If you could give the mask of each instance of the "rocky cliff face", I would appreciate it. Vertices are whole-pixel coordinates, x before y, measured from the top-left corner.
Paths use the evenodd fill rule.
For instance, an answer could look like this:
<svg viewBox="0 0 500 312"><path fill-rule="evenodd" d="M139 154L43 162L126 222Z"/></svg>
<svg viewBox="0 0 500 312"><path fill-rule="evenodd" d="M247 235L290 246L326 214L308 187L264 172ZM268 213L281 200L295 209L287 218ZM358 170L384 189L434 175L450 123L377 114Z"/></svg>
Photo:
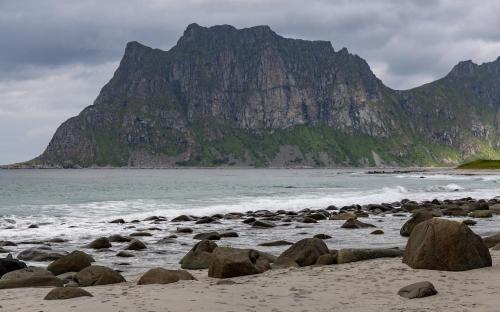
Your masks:
<svg viewBox="0 0 500 312"><path fill-rule="evenodd" d="M352 166L389 164L396 165L426 165L454 163L479 154L498 155L500 124L500 59L480 66L470 62L459 63L444 79L407 91L392 91L376 78L365 61L343 49L336 52L329 42L296 40L281 37L265 25L239 30L227 25L206 28L192 23L186 30L175 46L168 51L153 49L134 42L127 44L123 58L112 79L101 91L94 104L61 125L43 154L27 164L49 166L134 166L149 167L234 165L267 166Z"/></svg>

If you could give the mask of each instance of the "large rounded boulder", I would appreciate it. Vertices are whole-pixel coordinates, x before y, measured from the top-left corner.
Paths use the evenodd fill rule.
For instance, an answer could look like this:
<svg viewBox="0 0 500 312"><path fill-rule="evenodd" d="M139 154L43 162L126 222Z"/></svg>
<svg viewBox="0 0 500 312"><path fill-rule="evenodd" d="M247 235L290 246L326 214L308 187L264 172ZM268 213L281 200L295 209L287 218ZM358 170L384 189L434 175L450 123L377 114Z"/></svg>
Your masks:
<svg viewBox="0 0 500 312"><path fill-rule="evenodd" d="M89 255L84 252L80 251L74 251L58 259L51 263L46 269L50 271L55 275L59 275L68 272L77 272L91 265L91 262L93 262L93 258Z"/></svg>
<svg viewBox="0 0 500 312"><path fill-rule="evenodd" d="M121 283L126 281L121 274L107 267L95 265L92 265L82 270L75 275L75 279L78 284L83 287L92 286L112 284Z"/></svg>
<svg viewBox="0 0 500 312"><path fill-rule="evenodd" d="M44 298L44 300L62 300L75 298L80 297L94 297L90 293L85 290L78 287L56 287L51 290Z"/></svg>
<svg viewBox="0 0 500 312"><path fill-rule="evenodd" d="M16 259L13 259L11 255L10 255L6 258L4 258L0 259L0 277L9 272L25 268L27 267L25 263Z"/></svg>
<svg viewBox="0 0 500 312"><path fill-rule="evenodd" d="M468 226L459 222L435 218L423 222L417 225L413 230L407 243L403 259L403 262L415 269L423 269L453 271L461 271L491 266L492 262L491 256L488 249L483 242L480 236L476 235Z"/></svg>
<svg viewBox="0 0 500 312"><path fill-rule="evenodd" d="M406 237L410 236L411 233L415 226L420 223L431 219L433 218L433 216L432 212L428 211L419 211L415 213L414 213L411 219L406 222L402 227L400 230L400 235Z"/></svg>
<svg viewBox="0 0 500 312"><path fill-rule="evenodd" d="M260 253L254 250L233 248L229 247L217 247L212 254L210 263L208 269L208 276L218 278L228 278L256 274L261 273L270 268L268 258L260 257Z"/></svg>
<svg viewBox="0 0 500 312"><path fill-rule="evenodd" d="M321 239L315 238L306 238L297 242L291 246L281 254L277 259L281 262L283 258L287 258L292 260L296 262L299 266L307 266L315 264L320 256L324 255L329 253L328 247Z"/></svg>
<svg viewBox="0 0 500 312"><path fill-rule="evenodd" d="M216 243L212 241L208 240L202 240L195 245L180 261L181 267L183 269L207 269L209 266L213 251L218 247Z"/></svg>
<svg viewBox="0 0 500 312"><path fill-rule="evenodd" d="M166 284L173 283L177 282L181 280L195 280L195 278L188 272L184 270L170 270L162 268L153 268L148 271L143 275L142 275L138 281L137 285L160 284Z"/></svg>

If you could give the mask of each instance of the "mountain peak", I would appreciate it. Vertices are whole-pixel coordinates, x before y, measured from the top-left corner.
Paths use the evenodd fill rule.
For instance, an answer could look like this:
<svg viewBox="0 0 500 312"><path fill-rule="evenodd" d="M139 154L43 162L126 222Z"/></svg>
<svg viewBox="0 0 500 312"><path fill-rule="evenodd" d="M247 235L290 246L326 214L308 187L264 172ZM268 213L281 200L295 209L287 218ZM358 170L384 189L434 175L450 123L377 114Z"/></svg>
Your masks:
<svg viewBox="0 0 500 312"><path fill-rule="evenodd" d="M462 61L455 65L451 71L450 70L449 76L456 77L470 76L474 74L479 66L471 60L465 60L467 61Z"/></svg>

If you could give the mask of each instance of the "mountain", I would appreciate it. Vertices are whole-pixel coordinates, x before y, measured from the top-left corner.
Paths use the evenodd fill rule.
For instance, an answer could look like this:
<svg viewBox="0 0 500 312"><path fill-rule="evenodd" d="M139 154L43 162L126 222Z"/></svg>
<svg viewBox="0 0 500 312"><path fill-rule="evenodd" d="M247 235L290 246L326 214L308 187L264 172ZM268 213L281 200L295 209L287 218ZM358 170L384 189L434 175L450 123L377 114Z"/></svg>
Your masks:
<svg viewBox="0 0 500 312"><path fill-rule="evenodd" d="M119 66L111 80L104 86L94 103L59 127L43 154L21 166L66 167L111 166L156 167L189 166L353 166L395 165L406 166L449 165L476 157L500 157L500 58L493 62L477 65L469 61L458 63L445 78L411 90L399 91L388 88L372 72L366 61L344 48L336 52L330 42L298 40L281 37L266 26L238 29L227 25L208 27L190 24L174 47L167 51L151 48L136 42L128 43Z"/></svg>

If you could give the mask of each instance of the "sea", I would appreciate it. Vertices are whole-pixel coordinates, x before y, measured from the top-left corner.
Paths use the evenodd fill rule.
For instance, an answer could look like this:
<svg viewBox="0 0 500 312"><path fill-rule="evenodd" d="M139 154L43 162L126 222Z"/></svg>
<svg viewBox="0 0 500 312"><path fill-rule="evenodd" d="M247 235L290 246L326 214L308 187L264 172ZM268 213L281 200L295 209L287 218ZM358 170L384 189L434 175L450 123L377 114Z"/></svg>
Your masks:
<svg viewBox="0 0 500 312"><path fill-rule="evenodd" d="M411 216L390 214L372 215L361 220L375 225L384 231L385 235L370 235L371 229L346 230L340 227L343 221L325 220L313 225L293 223L268 229L256 229L238 220L222 220L217 224L203 224L144 221L147 217L160 216L170 219L182 214L200 216L234 212L316 209L337 206L387 203L407 199L419 201L437 199L456 199L465 197L488 199L500 196L500 174L480 174L466 175L451 171L399 172L388 174L370 174L364 169L130 169L95 169L59 170L46 169L42 170L0 170L0 241L13 241L19 245L3 247L14 256L21 251L30 248L43 248L62 253L79 249L92 254L98 263L111 266L130 275L155 266L176 268L181 257L194 245L193 234L177 234L175 228L187 226L194 228L194 234L209 231L236 231L240 237L225 238L217 242L218 245L257 249L277 255L287 247L257 247L261 243L276 240L294 241L317 234L329 234L332 238L325 241L330 248L365 248L404 247L407 240L399 235L400 226ZM114 255L126 245L115 244L108 250L96 251L83 247L95 238L116 234L127 235L139 231L147 231L153 236L139 237L149 247L144 251L137 251L134 258L119 258ZM479 219L473 230L481 236L500 232L500 215L487 219ZM61 238L68 241L61 243L47 243L52 238ZM179 236L167 243L158 241L171 235ZM128 223L114 224L108 222L121 217ZM46 265L46 263L29 263L33 265Z"/></svg>

